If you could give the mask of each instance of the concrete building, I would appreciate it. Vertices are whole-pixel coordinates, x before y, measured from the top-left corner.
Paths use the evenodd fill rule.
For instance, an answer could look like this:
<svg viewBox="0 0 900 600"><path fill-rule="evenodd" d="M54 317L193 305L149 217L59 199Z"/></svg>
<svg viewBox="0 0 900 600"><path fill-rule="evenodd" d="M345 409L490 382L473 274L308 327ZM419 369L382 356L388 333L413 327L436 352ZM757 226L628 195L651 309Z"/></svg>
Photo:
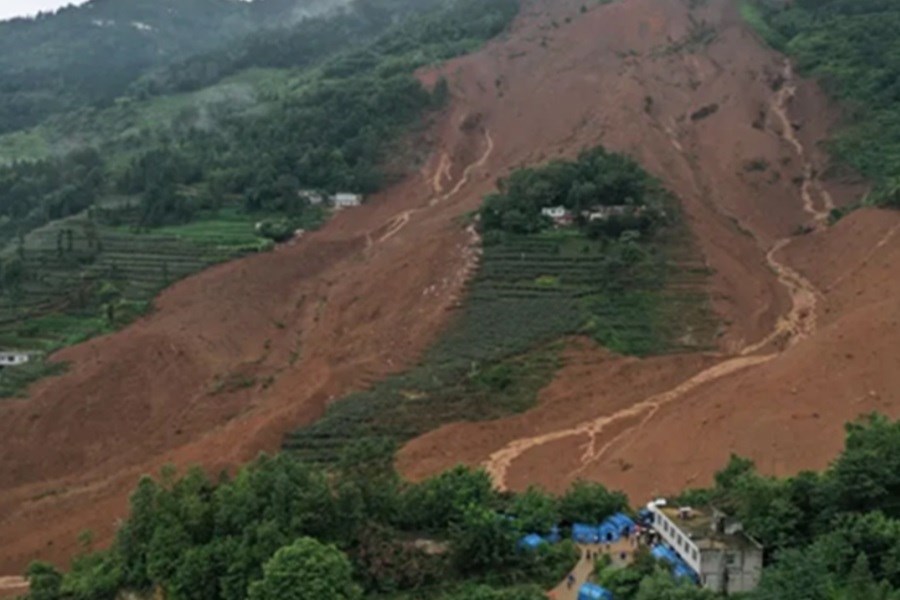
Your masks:
<svg viewBox="0 0 900 600"><path fill-rule="evenodd" d="M541 214L551 219L558 226L564 226L573 224L573 219L570 211L565 206L559 205L561 206L547 207L542 209Z"/></svg>
<svg viewBox="0 0 900 600"><path fill-rule="evenodd" d="M297 192L299 197L307 201L311 206L315 206L320 205L324 202L324 198L322 194L313 190L301 190Z"/></svg>
<svg viewBox="0 0 900 600"><path fill-rule="evenodd" d="M715 592L729 594L750 591L756 588L761 577L763 565L763 546L743 532L741 524L713 508L700 509L667 507L658 502L652 502L646 507L650 515L651 526L663 541L671 547L698 576L702 586Z"/></svg>
<svg viewBox="0 0 900 600"><path fill-rule="evenodd" d="M0 351L0 368L20 366L26 364L31 360L31 356L29 353L17 351Z"/></svg>
<svg viewBox="0 0 900 600"><path fill-rule="evenodd" d="M347 193L337 193L331 199L334 207L339 209L344 208L357 207L361 205L363 199L362 195Z"/></svg>

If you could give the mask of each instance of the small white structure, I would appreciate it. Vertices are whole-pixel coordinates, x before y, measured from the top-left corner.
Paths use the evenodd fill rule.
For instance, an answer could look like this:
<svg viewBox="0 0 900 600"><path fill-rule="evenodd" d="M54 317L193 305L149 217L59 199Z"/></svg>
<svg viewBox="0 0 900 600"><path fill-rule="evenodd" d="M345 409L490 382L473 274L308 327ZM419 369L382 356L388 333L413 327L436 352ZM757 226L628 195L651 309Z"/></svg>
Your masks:
<svg viewBox="0 0 900 600"><path fill-rule="evenodd" d="M314 190L298 190L298 196L307 201L310 205L314 206L321 205L324 201L323 195L318 192Z"/></svg>
<svg viewBox="0 0 900 600"><path fill-rule="evenodd" d="M363 198L362 195L347 193L336 193L331 199L333 206L338 209L356 207L361 206Z"/></svg>
<svg viewBox="0 0 900 600"><path fill-rule="evenodd" d="M638 213L633 207L626 205L611 205L607 206L602 205L592 207L590 211L585 211L583 214L589 222L600 220L607 220L613 217L623 216Z"/></svg>
<svg viewBox="0 0 900 600"><path fill-rule="evenodd" d="M550 218L556 226L564 226L571 225L573 222L572 214L565 206L560 205L558 206L542 208L541 212L542 216Z"/></svg>
<svg viewBox="0 0 900 600"><path fill-rule="evenodd" d="M569 212L564 206L560 205L558 206L542 208L541 214L555 220L563 217Z"/></svg>
<svg viewBox="0 0 900 600"><path fill-rule="evenodd" d="M31 355L29 353L17 351L0 351L0 368L21 366L28 363L31 359Z"/></svg>

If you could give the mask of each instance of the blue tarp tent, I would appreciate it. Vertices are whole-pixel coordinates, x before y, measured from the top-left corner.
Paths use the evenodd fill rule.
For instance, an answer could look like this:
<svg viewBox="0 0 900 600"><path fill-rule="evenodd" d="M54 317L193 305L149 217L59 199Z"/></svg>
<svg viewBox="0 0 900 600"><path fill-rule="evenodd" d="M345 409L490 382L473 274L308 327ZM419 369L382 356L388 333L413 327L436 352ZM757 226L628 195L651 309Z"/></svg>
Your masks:
<svg viewBox="0 0 900 600"><path fill-rule="evenodd" d="M689 578L696 582L698 577L695 571L689 567L685 561L671 548L663 544L656 544L651 550L651 555L657 559L665 562L670 566L672 575L677 578Z"/></svg>
<svg viewBox="0 0 900 600"><path fill-rule="evenodd" d="M619 540L621 536L620 529L616 524L609 520L600 525L599 530L600 537L602 542L607 543L615 542Z"/></svg>
<svg viewBox="0 0 900 600"><path fill-rule="evenodd" d="M543 544L547 543L540 535L534 534L529 534L522 538L519 542L518 547L522 549L531 550L535 549Z"/></svg>
<svg viewBox="0 0 900 600"><path fill-rule="evenodd" d="M572 527L572 537L574 541L584 544L593 544L598 543L600 539L599 530L597 526L575 523Z"/></svg>
<svg viewBox="0 0 900 600"><path fill-rule="evenodd" d="M579 589L578 600L614 600L612 593L608 590L598 585L590 583L585 583Z"/></svg>
<svg viewBox="0 0 900 600"><path fill-rule="evenodd" d="M651 555L658 560L660 560L672 565L678 564L681 560L675 552L674 550L664 544L655 544L651 550Z"/></svg>
<svg viewBox="0 0 900 600"><path fill-rule="evenodd" d="M618 513L607 519L614 523L619 529L620 535L630 535L635 530L636 526L635 522L628 516L622 513Z"/></svg>
<svg viewBox="0 0 900 600"><path fill-rule="evenodd" d="M561 536L559 526L553 526L550 531L548 535L544 536L544 539L548 542L553 543L557 543L561 540Z"/></svg>

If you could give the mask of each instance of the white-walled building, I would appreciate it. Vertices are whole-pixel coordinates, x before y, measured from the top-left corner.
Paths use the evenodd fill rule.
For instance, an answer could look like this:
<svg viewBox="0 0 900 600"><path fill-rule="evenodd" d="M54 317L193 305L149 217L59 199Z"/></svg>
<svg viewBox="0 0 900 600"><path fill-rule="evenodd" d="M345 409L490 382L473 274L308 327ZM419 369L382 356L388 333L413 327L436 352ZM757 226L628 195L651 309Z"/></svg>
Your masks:
<svg viewBox="0 0 900 600"><path fill-rule="evenodd" d="M363 200L363 196L358 194L346 193L337 193L331 198L333 206L339 209L344 208L357 207L361 205Z"/></svg>
<svg viewBox="0 0 900 600"><path fill-rule="evenodd" d="M28 352L12 351L0 351L0 368L21 366L31 361L31 356Z"/></svg>
<svg viewBox="0 0 900 600"><path fill-rule="evenodd" d="M314 190L301 190L297 192L301 198L306 200L310 205L314 206L321 205L324 201L323 195L318 192Z"/></svg>
<svg viewBox="0 0 900 600"><path fill-rule="evenodd" d="M647 507L652 519L652 527L663 541L678 553L688 566L698 574L702 586L715 592L728 594L750 591L757 587L762 573L763 563L763 546L744 532L740 523L727 517L724 513L712 508L697 510L689 508L670 508L653 501Z"/></svg>
<svg viewBox="0 0 900 600"><path fill-rule="evenodd" d="M564 206L560 205L558 206L541 208L541 215L550 218L558 226L572 225L573 220L571 211Z"/></svg>

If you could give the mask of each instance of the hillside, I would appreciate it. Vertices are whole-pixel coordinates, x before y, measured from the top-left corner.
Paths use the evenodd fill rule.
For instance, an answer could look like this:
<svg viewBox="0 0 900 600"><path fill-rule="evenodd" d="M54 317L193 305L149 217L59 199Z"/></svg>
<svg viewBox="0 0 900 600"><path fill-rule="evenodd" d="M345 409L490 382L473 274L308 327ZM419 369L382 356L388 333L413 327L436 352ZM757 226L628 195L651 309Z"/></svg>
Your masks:
<svg viewBox="0 0 900 600"><path fill-rule="evenodd" d="M181 268L165 273L146 244L147 231L168 227L200 227L227 212L238 227L237 242L226 235L213 254L223 257L268 248L261 236L284 242L295 231L317 228L329 212L309 203L300 191L372 193L419 166L424 152L409 141L424 120L446 102L446 83L426 89L412 74L417 67L464 53L503 31L517 10L513 0L494 0L488 4L463 1L451 3L385 0L353 6L348 12L307 19L268 38L247 38L254 60L285 58L292 68L246 69L242 65L234 76L191 93L153 96L97 111L79 111L46 122L31 132L11 134L11 155L19 156L20 141L37 148L35 160L20 160L0 167L0 240L8 242L0 258L0 302L13 309L4 312L5 329L38 334L13 337L17 350L46 350L42 322L70 321L75 332L64 339L81 339L128 323L123 318L98 329L109 303L101 292L106 288L126 302L146 304L156 289L209 264L209 260L190 260L190 253L211 254L206 250L183 245L184 253L171 253ZM145 263L144 273L126 269L114 274L91 235L80 235L81 252L75 252L74 228L67 229L65 244L41 232L63 218L87 224L89 232L116 230L119 259ZM56 252L71 271L67 286L60 287ZM354 34L351 43L334 43L335 32L347 29ZM285 40L312 44L316 51L307 56ZM22 386L3 385L3 394L25 392ZM148 270L153 270L160 285L147 287ZM57 147L41 154L40 145Z"/></svg>
<svg viewBox="0 0 900 600"><path fill-rule="evenodd" d="M51 115L95 105L109 105L126 91L128 86L150 70L204 52L220 48L259 29L279 27L346 5L339 0L260 0L250 3L227 0L183 0L114 2L106 0L94 0L34 18L15 19L0 23L0 133L35 125Z"/></svg>
<svg viewBox="0 0 900 600"><path fill-rule="evenodd" d="M229 198L232 215L286 214L299 186L372 192L364 206L337 214L319 229L266 252L211 267L162 291L154 311L121 330L59 351L52 360L71 364L67 373L32 384L29 399L0 402L0 574L18 573L35 557L62 563L78 550L78 533L89 527L101 547L112 542L138 478L169 464L232 473L261 453L285 449L269 468L286 470L271 496L291 499L284 486L313 482L323 509L340 500L358 508L372 498L318 484L348 466L347 448L364 441L379 475L397 470L408 482L384 489L442 499L448 469L459 463L486 469L471 486L493 524L517 497L488 490L520 492L535 484L562 495L581 478L626 491L637 506L651 496L713 486L693 497L731 502L774 548L799 552L781 563L788 581L806 542L815 543L817 572L865 572L896 584L889 562L855 568L874 531L894 531L896 486L893 471L894 426L877 419L849 430L847 453L824 474L777 480L765 477L826 468L842 449L845 424L873 411L900 417L896 260L900 214L870 206L851 211L874 185L888 191L891 169L850 169L829 143L848 124L848 113L747 24L747 5L722 1L631 0L588 4L575 0L533 0L516 5L498 0L492 14L473 1L453 4L462 11L416 16L354 47L285 73L262 75L278 92L263 103L268 110L223 120L222 128L186 131L171 145L147 135L124 163L102 168L119 176L114 192L133 197L145 235L161 250L208 223L210 207L190 204L199 189ZM235 528L223 553L245 548L238 597L276 548L253 543L275 529L309 533L308 523L265 514L230 519L211 510L212 485L194 473L178 488L209 523ZM136 555L99 555L98 569L125 559L139 583L177 586L180 565L196 566L216 545L204 528L179 533L174 500L159 511L161 535L176 535L190 563L172 559L152 574ZM252 495L270 484L247 482L266 470L266 460L216 489ZM82 174L107 156L100 150L59 159ZM573 228L554 228L541 211L558 205L576 215ZM356 551L359 539L325 525L316 535ZM423 525L393 516L377 522L410 533ZM623 224L602 218L603 209L638 218ZM392 496L379 505L387 512L411 509ZM777 572L761 597L781 597ZM50 272L65 252L44 247ZM754 460L761 475L729 456L734 452ZM443 536L452 530L442 516L429 524ZM852 513L835 528L830 506ZM854 556L832 551L849 536ZM816 581L846 592L848 579ZM775 28L775 16L754 14ZM145 530L134 539L152 545Z"/></svg>

